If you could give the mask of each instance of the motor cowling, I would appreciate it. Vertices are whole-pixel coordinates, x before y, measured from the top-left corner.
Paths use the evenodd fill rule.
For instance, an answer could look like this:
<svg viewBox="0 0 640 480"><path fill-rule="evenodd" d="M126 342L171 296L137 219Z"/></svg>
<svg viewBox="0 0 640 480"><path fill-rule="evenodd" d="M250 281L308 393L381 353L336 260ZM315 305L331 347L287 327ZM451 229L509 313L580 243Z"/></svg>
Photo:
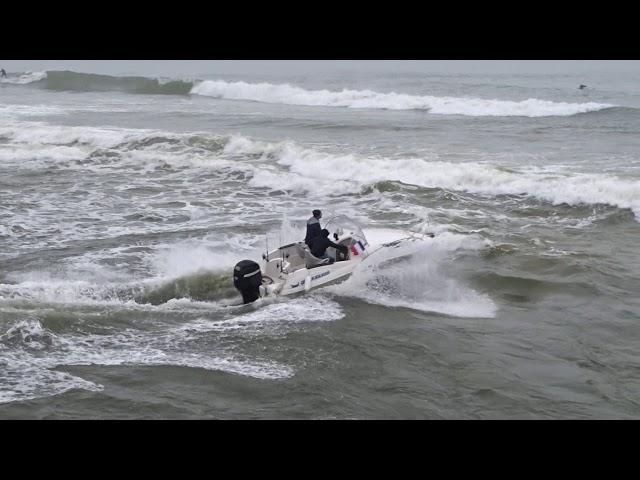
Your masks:
<svg viewBox="0 0 640 480"><path fill-rule="evenodd" d="M260 297L260 293L259 288L262 284L262 276L259 264L250 260L243 260L238 262L234 268L233 278L235 288L241 293L244 304L250 303L256 300Z"/></svg>

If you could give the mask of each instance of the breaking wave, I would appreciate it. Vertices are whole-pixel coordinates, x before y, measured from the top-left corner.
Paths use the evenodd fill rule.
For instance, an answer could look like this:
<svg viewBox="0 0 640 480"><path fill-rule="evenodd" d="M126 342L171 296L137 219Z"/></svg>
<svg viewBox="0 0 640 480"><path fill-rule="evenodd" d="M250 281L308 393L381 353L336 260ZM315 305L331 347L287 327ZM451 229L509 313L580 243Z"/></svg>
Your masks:
<svg viewBox="0 0 640 480"><path fill-rule="evenodd" d="M341 107L365 109L410 110L428 110L431 114L477 116L523 116L528 117L567 116L614 107L614 105L590 102L586 103L576 103L556 102L532 98L521 101L512 101L493 99L450 97L422 96L399 93L382 93L369 90L352 90L344 89L340 91L318 90L308 90L286 84L232 82L207 80L195 85L191 91L192 94L235 100L248 100L267 103L310 106Z"/></svg>
<svg viewBox="0 0 640 480"><path fill-rule="evenodd" d="M0 128L0 137L8 141L0 150L0 157L17 160L16 169L28 166L27 158L56 163L83 158L76 168L90 168L88 161L108 154L113 164L160 162L171 165L209 169L229 168L230 173L243 171L251 187L315 195L341 195L359 193L389 182L493 196L502 195L528 196L557 205L564 204L573 206L602 204L630 210L640 219L640 180L604 173L585 173L539 168L525 165L505 167L491 162L447 162L432 158L390 158L328 152L302 146L293 142L270 142L255 140L239 135L213 135L205 133L179 134L147 130L54 126L33 122L19 122Z"/></svg>
<svg viewBox="0 0 640 480"><path fill-rule="evenodd" d="M301 87L287 84L251 83L241 81L174 79L151 78L139 76L115 76L67 71L49 71L45 72L28 72L2 79L3 83L34 85L48 90L65 91L118 91L136 94L193 95L234 100L245 100L265 103L323 107L339 107L359 109L408 110L425 110L432 114L474 116L518 116L529 117L568 116L612 108L616 105L591 102L581 103L557 102L534 98L518 101L495 99L418 95L404 93L343 89L339 91L321 90L308 90Z"/></svg>

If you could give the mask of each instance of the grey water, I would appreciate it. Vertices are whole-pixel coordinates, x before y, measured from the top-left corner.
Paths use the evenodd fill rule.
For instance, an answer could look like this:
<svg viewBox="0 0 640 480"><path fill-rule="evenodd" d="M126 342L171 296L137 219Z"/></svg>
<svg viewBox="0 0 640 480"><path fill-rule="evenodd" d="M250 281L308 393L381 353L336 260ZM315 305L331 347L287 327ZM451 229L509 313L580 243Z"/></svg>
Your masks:
<svg viewBox="0 0 640 480"><path fill-rule="evenodd" d="M0 419L491 419L640 418L640 262L637 246L640 229L640 61L1 61L8 75L0 83ZM303 239L305 222L314 208L350 216L365 227L432 232L435 236L402 261L360 269L346 282L298 296L242 305L231 281L233 264L242 259L260 259L266 238Z"/></svg>

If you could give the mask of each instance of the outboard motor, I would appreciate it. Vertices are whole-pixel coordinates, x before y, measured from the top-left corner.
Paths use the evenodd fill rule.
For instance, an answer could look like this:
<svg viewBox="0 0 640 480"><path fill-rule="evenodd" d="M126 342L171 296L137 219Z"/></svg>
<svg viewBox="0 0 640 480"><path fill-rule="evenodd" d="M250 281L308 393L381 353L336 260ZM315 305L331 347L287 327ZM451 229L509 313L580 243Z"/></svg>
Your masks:
<svg viewBox="0 0 640 480"><path fill-rule="evenodd" d="M238 262L234 268L234 286L241 294L243 299L243 303L246 304L253 302L260 297L259 287L262 285L262 276L259 264L250 260L243 260Z"/></svg>

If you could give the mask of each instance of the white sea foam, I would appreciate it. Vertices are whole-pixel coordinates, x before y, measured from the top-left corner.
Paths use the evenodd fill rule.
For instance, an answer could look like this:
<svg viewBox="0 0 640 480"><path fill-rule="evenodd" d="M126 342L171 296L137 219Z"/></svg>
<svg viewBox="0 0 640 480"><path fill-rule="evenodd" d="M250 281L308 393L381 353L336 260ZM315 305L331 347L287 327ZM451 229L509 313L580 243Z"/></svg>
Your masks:
<svg viewBox="0 0 640 480"><path fill-rule="evenodd" d="M15 144L44 145L59 145L84 144L99 148L106 148L113 147L127 141L142 140L155 134L153 130L99 127L89 127L53 125L42 122L4 122L0 127L0 136L6 137Z"/></svg>
<svg viewBox="0 0 640 480"><path fill-rule="evenodd" d="M489 195L528 195L556 204L606 204L622 208L629 208L640 219L640 181L632 179L623 179L611 174L573 173L564 168L556 172L549 168L541 169L526 167L505 169L492 163L472 162L453 163L421 158L400 158L366 157L349 154L339 155L301 147L291 142L283 142L279 144L271 144L266 148L283 170L271 164L253 166L253 176L249 183L255 186L321 194L345 194L361 191L364 187L387 181L395 181L428 188L437 188ZM248 142L246 149L255 154L255 146ZM238 142L235 153L239 153Z"/></svg>
<svg viewBox="0 0 640 480"><path fill-rule="evenodd" d="M0 119L5 120L8 118L27 117L36 116L57 115L66 114L67 110L61 107L48 105L32 105L10 104L0 105Z"/></svg>
<svg viewBox="0 0 640 480"><path fill-rule="evenodd" d="M120 148L120 157L103 165L93 166L92 162L84 162L73 168L120 168L124 165L152 168L160 164L207 169L219 172L223 169L244 170L250 174L249 186L326 196L356 193L380 182L393 181L411 185L488 195L527 195L558 205L603 204L630 209L640 219L640 181L632 178L621 178L613 174L572 172L567 166L538 168L512 165L507 169L498 162L447 162L438 160L438 156L391 158L336 153L303 147L293 142L269 142L254 140L239 135L210 137L221 145L221 149L212 151L192 148L188 143L189 135L146 130L56 126L33 122L12 122L0 127L0 134L11 141L0 148L0 160L27 165L31 153L31 161L77 159L97 148ZM184 142L177 145L164 142L150 144L142 149L129 149L130 142L150 140L155 136Z"/></svg>
<svg viewBox="0 0 640 480"><path fill-rule="evenodd" d="M103 386L83 379L77 376L51 369L60 366L68 365L143 366L178 366L225 372L261 379L277 379L290 377L295 373L291 367L267 360L252 360L226 351L201 353L190 351L185 342L189 340L180 330L164 332L147 333L142 331L129 330L109 335L75 335L53 336L43 328L38 320L32 320L11 329L0 337L0 354L4 365L0 370L0 403L44 397L59 394L72 389L95 391L103 390ZM56 342L47 344L47 355L37 355L32 346L47 337L54 337Z"/></svg>
<svg viewBox="0 0 640 480"><path fill-rule="evenodd" d="M207 80L195 85L190 94L219 98L291 105L341 107L368 109L410 110L427 110L434 114L477 116L520 116L531 117L554 116L566 116L609 108L613 105L590 102L586 103L576 103L556 102L532 98L521 101L513 101L494 99L425 96L396 93L382 93L369 90L352 90L344 89L340 91L318 90L309 90L287 84L228 82L220 80Z"/></svg>
<svg viewBox="0 0 640 480"><path fill-rule="evenodd" d="M0 83L17 84L27 84L39 81L47 77L47 72L40 71L38 72L26 72L21 74L17 76L9 75L6 77L0 79Z"/></svg>
<svg viewBox="0 0 640 480"><path fill-rule="evenodd" d="M322 321L336 321L344 316L339 305L330 299L321 299L311 296L295 302L284 301L250 308L250 311L222 321L213 321L201 318L169 328L160 325L152 331L128 329L109 334L55 334L44 327L39 319L34 318L17 322L0 335L0 397L0 403L12 402L55 395L74 389L101 391L103 386L68 373L51 370L56 367L68 365L143 366L178 366L224 372L261 379L273 380L290 377L295 374L295 368L267 359L248 358L232 347L222 347L213 351L201 352L199 346L201 337L208 333L252 336L261 335L280 335L294 324Z"/></svg>
<svg viewBox="0 0 640 480"><path fill-rule="evenodd" d="M493 301L488 297L475 291L449 274L447 267L453 253L460 250L471 251L480 249L487 246L487 242L478 237L448 233L442 233L434 238L416 242L394 249L376 251L362 264L347 281L339 285L327 288L335 294L360 298L368 302L391 307L400 307L461 317L482 318L494 317L497 309Z"/></svg>

